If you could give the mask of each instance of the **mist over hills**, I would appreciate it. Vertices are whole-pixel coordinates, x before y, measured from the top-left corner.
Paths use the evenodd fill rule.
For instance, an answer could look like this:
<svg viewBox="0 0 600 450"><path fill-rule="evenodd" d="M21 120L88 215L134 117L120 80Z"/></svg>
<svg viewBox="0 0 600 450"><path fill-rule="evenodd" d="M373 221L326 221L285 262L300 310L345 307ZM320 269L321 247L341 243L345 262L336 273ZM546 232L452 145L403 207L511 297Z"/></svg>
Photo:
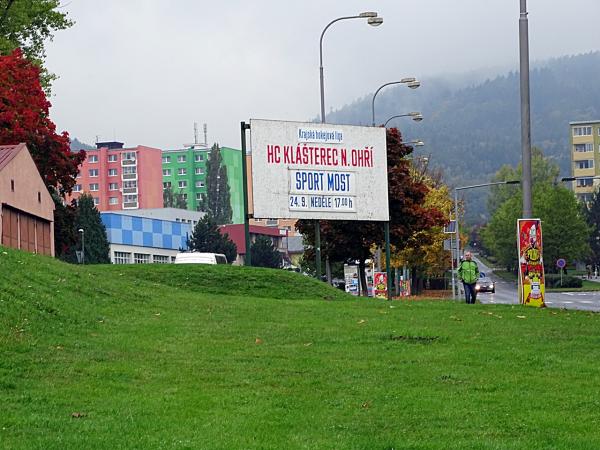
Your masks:
<svg viewBox="0 0 600 450"><path fill-rule="evenodd" d="M413 111L421 111L426 119L417 124L406 118L395 119L387 126L398 126L406 140L418 138L425 141L427 146L415 149L415 154L429 156L431 165L442 169L446 182L453 186L468 185L488 181L503 164L517 165L521 158L519 73L514 71L480 82L461 86L457 80L438 78L424 79L419 89L411 90L401 85L387 87L378 94L375 105L376 123L381 124L392 116ZM536 64L530 73L532 145L542 148L545 154L557 161L564 176L570 174L569 133L569 121L600 119L600 83L596 82L596 74L600 73L600 51L580 55L563 57ZM367 125L371 124L371 94L326 115L328 123ZM469 192L467 213L470 223L485 219L485 191Z"/></svg>

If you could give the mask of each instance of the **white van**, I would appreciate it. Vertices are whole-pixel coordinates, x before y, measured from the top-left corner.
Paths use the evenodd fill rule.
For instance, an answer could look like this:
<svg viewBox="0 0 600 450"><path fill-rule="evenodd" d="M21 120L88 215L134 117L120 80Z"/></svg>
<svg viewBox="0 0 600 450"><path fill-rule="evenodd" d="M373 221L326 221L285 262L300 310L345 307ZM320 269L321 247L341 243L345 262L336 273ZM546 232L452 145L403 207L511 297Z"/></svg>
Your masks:
<svg viewBox="0 0 600 450"><path fill-rule="evenodd" d="M227 260L224 254L209 253L195 252L183 252L177 254L175 258L175 264L212 264L210 265L219 264L227 264Z"/></svg>

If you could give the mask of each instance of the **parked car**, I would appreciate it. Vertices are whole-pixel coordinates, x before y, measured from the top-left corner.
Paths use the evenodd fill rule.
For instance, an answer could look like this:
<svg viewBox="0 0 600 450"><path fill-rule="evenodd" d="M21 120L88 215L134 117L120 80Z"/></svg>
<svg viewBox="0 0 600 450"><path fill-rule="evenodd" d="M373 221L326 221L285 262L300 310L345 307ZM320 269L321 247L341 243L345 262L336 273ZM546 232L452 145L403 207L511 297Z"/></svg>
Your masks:
<svg viewBox="0 0 600 450"><path fill-rule="evenodd" d="M181 252L176 255L175 260L175 264L208 264L212 265L219 264L227 264L227 257L223 254L210 253L196 252Z"/></svg>
<svg viewBox="0 0 600 450"><path fill-rule="evenodd" d="M476 282L475 289L478 292L488 292L495 293L495 282L488 277L485 273L481 272L478 281Z"/></svg>

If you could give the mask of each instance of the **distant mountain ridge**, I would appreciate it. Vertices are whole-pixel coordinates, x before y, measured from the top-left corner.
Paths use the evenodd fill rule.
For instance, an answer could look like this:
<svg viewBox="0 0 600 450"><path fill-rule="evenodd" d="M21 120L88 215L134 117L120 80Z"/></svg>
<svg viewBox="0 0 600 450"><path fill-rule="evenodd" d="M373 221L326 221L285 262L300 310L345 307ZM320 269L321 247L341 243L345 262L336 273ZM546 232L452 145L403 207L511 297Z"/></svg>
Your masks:
<svg viewBox="0 0 600 450"><path fill-rule="evenodd" d="M76 138L72 138L71 141L70 147L71 151L74 151L95 149L96 147L92 145L87 144L80 141Z"/></svg>
<svg viewBox="0 0 600 450"><path fill-rule="evenodd" d="M424 80L419 90L411 91L402 86L394 86L380 92L376 100L376 123L381 124L390 117L412 111L421 111L426 119L417 124L406 118L396 119L387 126L398 126L407 140L418 138L425 140L426 146L416 150L415 154L430 155L431 164L444 170L445 180L452 186L486 182L504 164L516 165L521 159L520 128L520 97L518 72L512 72L466 87L455 89L456 83L439 78ZM553 59L540 64L530 74L531 96L532 145L542 148L544 153L558 161L563 175L570 175L569 122L600 119L600 84L595 79L600 70L600 51L584 54ZM328 114L327 123L371 124L371 93L365 97ZM479 201L476 214L484 214L483 202ZM476 193L475 197L483 197L484 193Z"/></svg>

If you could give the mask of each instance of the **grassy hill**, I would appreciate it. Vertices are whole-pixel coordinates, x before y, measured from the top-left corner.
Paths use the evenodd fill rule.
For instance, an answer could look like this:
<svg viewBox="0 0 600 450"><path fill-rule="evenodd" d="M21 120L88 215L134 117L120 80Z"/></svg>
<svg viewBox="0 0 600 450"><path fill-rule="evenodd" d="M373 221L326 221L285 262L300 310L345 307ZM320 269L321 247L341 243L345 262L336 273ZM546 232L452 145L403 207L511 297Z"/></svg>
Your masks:
<svg viewBox="0 0 600 450"><path fill-rule="evenodd" d="M70 266L48 258L0 248L0 443L3 449L186 448L246 449L251 448L397 448L597 448L600 444L597 371L600 352L600 316L595 314L501 306L466 305L452 302L394 302L354 299L323 284L294 273L264 269L212 266Z"/></svg>

